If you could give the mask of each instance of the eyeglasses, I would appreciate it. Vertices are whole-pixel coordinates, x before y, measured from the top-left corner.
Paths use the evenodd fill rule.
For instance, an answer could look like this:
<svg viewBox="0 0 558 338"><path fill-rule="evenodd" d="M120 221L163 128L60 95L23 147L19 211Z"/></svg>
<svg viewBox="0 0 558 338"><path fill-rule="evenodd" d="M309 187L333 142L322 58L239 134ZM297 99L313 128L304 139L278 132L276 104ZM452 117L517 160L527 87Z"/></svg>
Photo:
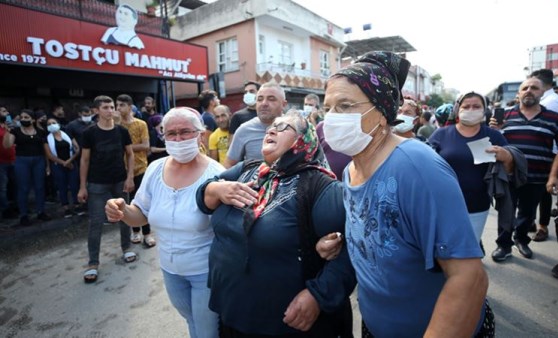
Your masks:
<svg viewBox="0 0 558 338"><path fill-rule="evenodd" d="M165 132L164 135L167 138L175 138L176 136L180 136L181 138L188 137L193 134L199 132L198 130L193 130L184 129L180 130L173 130Z"/></svg>
<svg viewBox="0 0 558 338"><path fill-rule="evenodd" d="M278 132L282 132L290 128L296 133L297 132L295 128L287 123L285 122L280 122L278 123L274 123L265 129L268 134L271 129L275 129L277 133Z"/></svg>
<svg viewBox="0 0 558 338"><path fill-rule="evenodd" d="M355 106L366 103L372 103L369 101L362 101L353 103L345 102L338 103L332 107L324 107L325 114L326 113L332 112L335 113L349 113L354 112L350 110Z"/></svg>

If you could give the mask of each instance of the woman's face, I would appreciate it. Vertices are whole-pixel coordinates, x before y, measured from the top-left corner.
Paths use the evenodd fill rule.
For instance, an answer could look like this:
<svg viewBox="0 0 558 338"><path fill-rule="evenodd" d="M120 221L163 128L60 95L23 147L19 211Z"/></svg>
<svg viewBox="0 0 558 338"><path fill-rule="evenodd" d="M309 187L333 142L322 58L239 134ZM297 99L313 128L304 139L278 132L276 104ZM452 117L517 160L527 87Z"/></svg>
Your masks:
<svg viewBox="0 0 558 338"><path fill-rule="evenodd" d="M262 149L262 154L266 163L270 164L274 162L290 149L295 142L298 136L293 121L289 120L290 119L280 117L275 119L275 121L270 125L266 131L266 136L264 137Z"/></svg>
<svg viewBox="0 0 558 338"><path fill-rule="evenodd" d="M326 113L330 111L340 113L352 114L357 113L362 115L368 113L362 117L361 124L361 128L363 132L368 133L382 121L382 115L378 109L371 110L374 106L358 86L350 82L344 77L330 79L327 84L323 108Z"/></svg>
<svg viewBox="0 0 558 338"><path fill-rule="evenodd" d="M29 114L25 113L22 113L18 116L20 117L20 121L29 121L33 122L33 120Z"/></svg>
<svg viewBox="0 0 558 338"><path fill-rule="evenodd" d="M188 119L179 116L177 116L169 119L166 123L164 130L165 141L174 141L178 142L194 138L200 136L200 133Z"/></svg>
<svg viewBox="0 0 558 338"><path fill-rule="evenodd" d="M118 27L121 28L133 29L137 23L137 20L134 18L133 13L130 9L123 6L121 6L117 9L116 16L116 22Z"/></svg>
<svg viewBox="0 0 558 338"><path fill-rule="evenodd" d="M465 98L461 103L459 109L460 111L465 110L484 110L483 104L481 98L477 96L471 96L473 97Z"/></svg>

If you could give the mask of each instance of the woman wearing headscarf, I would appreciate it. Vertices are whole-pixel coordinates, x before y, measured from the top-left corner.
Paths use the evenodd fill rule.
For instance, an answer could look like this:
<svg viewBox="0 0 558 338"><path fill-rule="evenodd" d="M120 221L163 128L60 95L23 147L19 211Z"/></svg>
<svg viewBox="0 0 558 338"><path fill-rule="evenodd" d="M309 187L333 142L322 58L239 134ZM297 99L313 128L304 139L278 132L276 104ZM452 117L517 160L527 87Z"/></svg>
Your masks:
<svg viewBox="0 0 558 338"><path fill-rule="evenodd" d="M122 198L108 200L105 207L107 217L110 222L122 221L132 227L142 226L148 222L157 232L160 263L166 290L172 304L187 321L191 338L217 338L218 316L208 308L209 292L207 286L208 268L207 259L214 232L209 225L209 218L197 208L195 200L197 188L208 179L222 172L224 168L217 162L199 152L200 135L205 131L199 114L191 108L182 107L172 109L163 117L162 122L168 156L152 162L149 166L134 199L128 206Z"/></svg>
<svg viewBox="0 0 558 338"><path fill-rule="evenodd" d="M486 126L484 113L486 106L484 96L474 92L469 92L460 97L457 101L458 116L456 124L437 129L429 138L429 142L436 152L444 158L456 173L460 187L465 199L470 219L477 241L480 241L488 215L491 199L488 193L488 186L484 179L489 163L476 163L468 143L488 137L491 146L484 150L488 153L493 153L496 160L502 162L508 173L513 172L513 158L510 152L503 147L508 144L502 133Z"/></svg>
<svg viewBox="0 0 558 338"><path fill-rule="evenodd" d="M417 337L427 336L464 337L493 335L493 324L485 302L488 279L481 262L482 253L472 230L464 200L454 173L449 165L426 144L409 139L404 139L393 134L390 128L400 122L396 118L401 99L401 91L410 65L408 61L395 54L387 52L370 52L357 59L354 63L332 75L327 81L324 105L326 112L324 126L325 137L332 149L352 156L352 162L345 168L343 180L347 246L357 276L359 305L363 320L363 337Z"/></svg>
<svg viewBox="0 0 558 338"><path fill-rule="evenodd" d="M319 238L331 233L340 233L329 241L340 242L343 230L344 215L340 185L329 170L323 167L324 157L313 126L294 110L276 119L266 132L262 148L263 161L239 163L199 188L197 202L202 211L212 213L211 224L216 234L209 255L211 297L209 307L220 315L220 330L222 338L273 337L352 337L352 319L349 296L355 285L354 274L345 248L339 252L339 256L329 262L318 257L315 246Z"/></svg>

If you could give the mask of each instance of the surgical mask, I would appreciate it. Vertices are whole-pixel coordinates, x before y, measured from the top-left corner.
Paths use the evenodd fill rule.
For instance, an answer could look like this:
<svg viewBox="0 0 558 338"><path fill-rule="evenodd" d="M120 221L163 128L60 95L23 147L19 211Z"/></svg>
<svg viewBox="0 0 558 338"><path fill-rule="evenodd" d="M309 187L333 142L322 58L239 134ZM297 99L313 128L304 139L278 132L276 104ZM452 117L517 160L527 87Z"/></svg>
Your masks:
<svg viewBox="0 0 558 338"><path fill-rule="evenodd" d="M466 126L474 126L480 123L485 120L485 117L484 110L480 109L478 110L461 110L459 113L459 122Z"/></svg>
<svg viewBox="0 0 558 338"><path fill-rule="evenodd" d="M249 106L253 106L256 102L256 94L248 92L244 94L243 98L243 102L247 105Z"/></svg>
<svg viewBox="0 0 558 338"><path fill-rule="evenodd" d="M81 116L81 120L86 123L90 123L92 120L92 116L90 115L88 116Z"/></svg>
<svg viewBox="0 0 558 338"><path fill-rule="evenodd" d="M330 112L325 115L323 128L324 132L325 140L334 151L342 153L351 156L361 153L366 147L366 146L372 142L373 138L372 134L380 127L380 123L368 133L364 133L362 130L361 123L362 118L375 107L373 107L363 114L355 113L336 113Z"/></svg>
<svg viewBox="0 0 558 338"><path fill-rule="evenodd" d="M314 109L314 107L310 105L305 105L303 106L303 110L308 116Z"/></svg>
<svg viewBox="0 0 558 338"><path fill-rule="evenodd" d="M193 160L199 153L198 139L196 138L180 141L166 141L165 144L167 153L172 157L179 163L187 163Z"/></svg>
<svg viewBox="0 0 558 338"><path fill-rule="evenodd" d="M414 125L415 117L408 116L400 114L401 115L397 115L396 119L401 120L404 122L400 123L393 127L393 131L399 133L399 134L403 134L413 129Z"/></svg>
<svg viewBox="0 0 558 338"><path fill-rule="evenodd" d="M47 129L50 133L54 133L60 130L60 125L56 123L57 124L52 124L47 127Z"/></svg>
<svg viewBox="0 0 558 338"><path fill-rule="evenodd" d="M31 126L32 122L33 121L27 120L20 120L19 122L21 126L26 127L27 127Z"/></svg>

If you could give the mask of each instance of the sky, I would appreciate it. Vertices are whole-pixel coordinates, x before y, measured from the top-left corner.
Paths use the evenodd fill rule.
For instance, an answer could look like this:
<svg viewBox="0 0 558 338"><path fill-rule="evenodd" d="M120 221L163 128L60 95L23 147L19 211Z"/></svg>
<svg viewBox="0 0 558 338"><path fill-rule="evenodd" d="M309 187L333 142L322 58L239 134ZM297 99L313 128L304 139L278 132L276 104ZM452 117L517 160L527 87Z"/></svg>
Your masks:
<svg viewBox="0 0 558 338"><path fill-rule="evenodd" d="M474 90L485 94L502 82L524 80L526 75L524 68L529 66L529 50L535 47L558 43L558 0L455 0L451 1L435 0L341 0L292 0L342 28L352 27L351 40L375 37L385 37L399 35L415 48L416 52L406 53L411 63L424 69L431 75L440 74L446 88L454 88L462 92ZM373 27L370 31L362 32L362 24L370 23Z"/></svg>

